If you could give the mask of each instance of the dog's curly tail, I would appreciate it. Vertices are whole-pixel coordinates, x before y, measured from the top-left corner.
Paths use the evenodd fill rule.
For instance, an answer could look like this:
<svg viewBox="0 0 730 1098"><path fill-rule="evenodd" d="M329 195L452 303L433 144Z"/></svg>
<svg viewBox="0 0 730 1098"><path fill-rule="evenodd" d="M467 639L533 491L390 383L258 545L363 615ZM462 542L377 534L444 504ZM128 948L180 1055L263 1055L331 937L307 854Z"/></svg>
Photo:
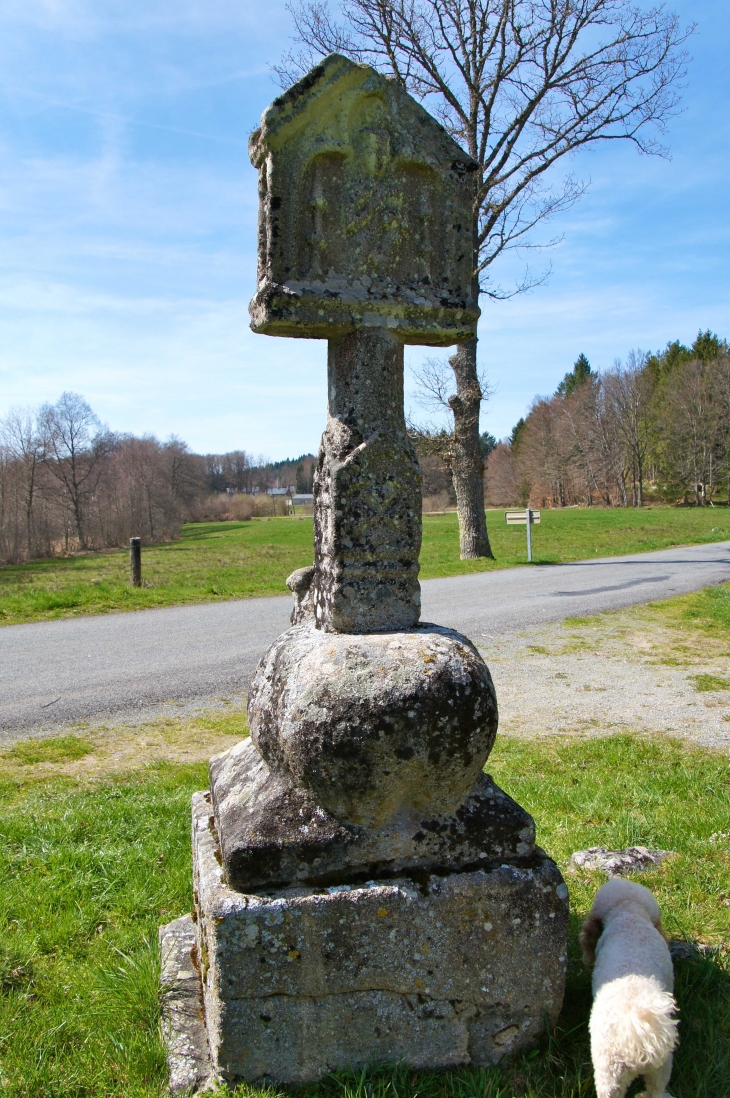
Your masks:
<svg viewBox="0 0 730 1098"><path fill-rule="evenodd" d="M614 1057L636 1071L649 1066L660 1066L674 1049L678 1040L678 1021L674 1016L678 1008L673 996L662 988L656 980L640 976L628 976L605 985L596 996L604 999L602 1005L603 1023L608 1031L606 1035Z"/></svg>

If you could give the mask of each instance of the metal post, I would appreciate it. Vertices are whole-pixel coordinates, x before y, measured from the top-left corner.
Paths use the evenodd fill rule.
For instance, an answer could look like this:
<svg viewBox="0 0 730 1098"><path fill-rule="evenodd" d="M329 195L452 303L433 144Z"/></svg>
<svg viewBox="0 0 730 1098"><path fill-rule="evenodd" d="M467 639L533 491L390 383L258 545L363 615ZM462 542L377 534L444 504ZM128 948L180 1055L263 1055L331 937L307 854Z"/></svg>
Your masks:
<svg viewBox="0 0 730 1098"><path fill-rule="evenodd" d="M532 514L531 510L528 506L526 509L526 520L527 542L527 553L528 563L532 563L532 552L531 529Z"/></svg>
<svg viewBox="0 0 730 1098"><path fill-rule="evenodd" d="M130 539L130 579L131 585L135 587L142 587L141 557L141 538L134 537Z"/></svg>

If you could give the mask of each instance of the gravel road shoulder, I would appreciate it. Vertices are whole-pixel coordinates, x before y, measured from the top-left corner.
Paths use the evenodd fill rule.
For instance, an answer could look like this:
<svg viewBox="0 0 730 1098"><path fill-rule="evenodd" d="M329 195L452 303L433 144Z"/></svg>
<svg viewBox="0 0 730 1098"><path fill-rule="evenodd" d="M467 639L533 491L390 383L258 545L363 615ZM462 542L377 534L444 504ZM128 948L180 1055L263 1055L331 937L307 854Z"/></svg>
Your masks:
<svg viewBox="0 0 730 1098"><path fill-rule="evenodd" d="M694 632L690 635L663 623L661 612L651 607L637 607L579 620L571 620L507 636L474 638L492 671L499 701L501 734L522 736L567 735L601 735L626 731L677 736L707 747L730 748L730 652L727 644ZM728 689L698 689L708 681L698 683L697 676L712 676L720 685L725 679Z"/></svg>

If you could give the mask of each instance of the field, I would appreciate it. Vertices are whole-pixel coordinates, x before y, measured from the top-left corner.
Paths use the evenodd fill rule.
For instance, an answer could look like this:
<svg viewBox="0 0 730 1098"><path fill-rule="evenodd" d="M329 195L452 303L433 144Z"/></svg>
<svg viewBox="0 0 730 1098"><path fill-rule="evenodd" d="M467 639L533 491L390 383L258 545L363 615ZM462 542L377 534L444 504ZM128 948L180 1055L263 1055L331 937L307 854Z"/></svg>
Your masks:
<svg viewBox="0 0 730 1098"><path fill-rule="evenodd" d="M134 728L78 729L57 738L20 742L0 754L0 986L0 1093L15 1098L163 1098L166 1065L159 1030L156 927L190 909L189 797L207 784L206 756L234 742L246 730L243 710L233 705L200 716L158 719ZM706 950L675 963L682 1035L671 1086L674 1098L726 1098L730 1066L730 766L726 753L690 746L668 736L602 735L598 729L589 736L499 737L487 767L499 783L536 816L539 841L566 871L571 851L589 846L647 845L675 851L678 855L640 879L656 892L670 936L706 945ZM566 873L571 903L568 990L557 1032L538 1049L499 1070L428 1073L385 1067L357 1077L338 1076L299 1094L301 1098L593 1098L588 1038L589 976L577 957L577 933L601 874ZM636 627L692 650L730 649L730 588L717 588L639 609L574 622L585 635L636 614ZM244 1086L239 1098L276 1098L277 1090Z"/></svg>
<svg viewBox="0 0 730 1098"><path fill-rule="evenodd" d="M187 524L179 541L143 548L143 588L134 590L128 584L128 552L120 550L0 567L0 624L11 624L87 614L283 594L288 573L312 562L312 519L282 517L238 523ZM730 539L730 509L649 507L641 510L577 509L542 511L542 525L533 529L533 558L537 565ZM525 527L506 527L502 511L486 513L496 560L460 561L456 513L424 516L421 578L431 578L526 564Z"/></svg>

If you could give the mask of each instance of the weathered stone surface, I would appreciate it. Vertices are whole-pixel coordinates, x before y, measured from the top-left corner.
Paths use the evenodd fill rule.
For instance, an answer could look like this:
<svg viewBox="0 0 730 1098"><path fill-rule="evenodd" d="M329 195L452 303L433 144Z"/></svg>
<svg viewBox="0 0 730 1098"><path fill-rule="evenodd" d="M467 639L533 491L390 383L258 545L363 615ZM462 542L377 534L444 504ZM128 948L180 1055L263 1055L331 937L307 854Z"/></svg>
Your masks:
<svg viewBox="0 0 730 1098"><path fill-rule="evenodd" d="M291 624L295 625L314 616L314 608L311 593L311 587L315 570L314 565L305 567L296 570L287 577L286 583L294 598L294 605L290 618Z"/></svg>
<svg viewBox="0 0 730 1098"><path fill-rule="evenodd" d="M471 792L453 813L436 817L423 816L414 811L403 812L376 830L341 824L288 779L273 774L249 740L210 760L212 805L226 879L231 887L246 892L300 883L329 885L355 882L371 876L406 874L421 880L425 871L450 872L473 866L491 868L506 861L516 865L530 865L536 855L534 820L486 775L482 775Z"/></svg>
<svg viewBox="0 0 730 1098"><path fill-rule="evenodd" d="M215 1068L226 1078L271 1079L281 1083L309 1083L338 1068L356 1068L378 1060L428 1067L491 1063L533 1041L557 1016L562 1000L566 960L567 890L555 865L540 852L532 867L501 866L487 871L425 877L418 886L409 878L324 889L290 888L275 894L243 894L226 886L208 796L196 793L193 802L195 898L208 1034Z"/></svg>
<svg viewBox="0 0 730 1098"><path fill-rule="evenodd" d="M472 210L477 165L397 82L333 53L270 105L250 142L251 159L259 171L260 206L258 288L251 305L252 329L266 334L323 338L337 337L356 328L377 326L393 330L403 342L447 346L473 339L480 308L472 296L473 271Z"/></svg>
<svg viewBox="0 0 730 1098"><path fill-rule="evenodd" d="M711 945L704 943L699 943L683 939L672 939L667 944L673 961L700 961L724 952L724 946L720 944Z"/></svg>
<svg viewBox="0 0 730 1098"><path fill-rule="evenodd" d="M314 528L315 568L311 591L317 624L322 629L344 633L407 629L416 624L420 616L419 555L421 543L421 476L417 459L405 427L403 408L403 345L391 333L379 329L365 329L328 343L328 422L322 438L314 481Z"/></svg>
<svg viewBox="0 0 730 1098"><path fill-rule="evenodd" d="M640 872L660 865L666 858L674 856L674 852L661 850L651 850L640 845L622 850L611 850L602 847L590 848L572 853L571 867L575 868L604 871L609 877L620 876L635 872Z"/></svg>
<svg viewBox="0 0 730 1098"><path fill-rule="evenodd" d="M493 684L487 666L471 642L451 629L425 624L409 632L356 635L323 633L308 622L282 633L263 658L252 680L248 703L251 737L272 771L290 779L340 822L368 828L380 827L404 814L434 817L455 811L477 782L497 732L497 707Z"/></svg>
<svg viewBox="0 0 730 1098"><path fill-rule="evenodd" d="M159 928L159 944L161 967L162 1024L169 1068L169 1089L172 1094L188 1094L206 1089L214 1084L214 1074L210 1058L204 1021L201 977L197 960L197 945L195 928L191 916L187 915Z"/></svg>

